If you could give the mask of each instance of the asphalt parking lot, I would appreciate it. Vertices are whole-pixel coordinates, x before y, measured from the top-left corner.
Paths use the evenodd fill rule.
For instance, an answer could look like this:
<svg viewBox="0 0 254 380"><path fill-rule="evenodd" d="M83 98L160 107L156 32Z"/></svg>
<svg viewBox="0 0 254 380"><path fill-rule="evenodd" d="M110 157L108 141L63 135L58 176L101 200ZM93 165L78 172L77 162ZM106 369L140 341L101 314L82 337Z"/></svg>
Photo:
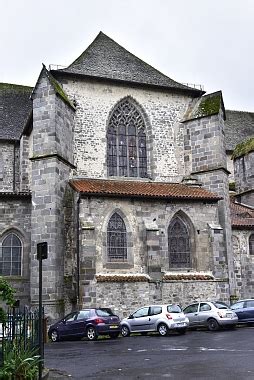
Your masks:
<svg viewBox="0 0 254 380"><path fill-rule="evenodd" d="M68 341L53 343L49 342L45 346L45 366L51 369L51 379L93 379L98 380L131 379L169 379L180 380L184 379L249 380L254 380L254 327L239 327L233 331L225 330L215 332L203 331L189 331L183 336L173 334L167 337L161 337L155 334L144 336L138 335L125 338L121 337L115 340L105 339L100 339L94 342L90 342L85 339L80 341Z"/></svg>

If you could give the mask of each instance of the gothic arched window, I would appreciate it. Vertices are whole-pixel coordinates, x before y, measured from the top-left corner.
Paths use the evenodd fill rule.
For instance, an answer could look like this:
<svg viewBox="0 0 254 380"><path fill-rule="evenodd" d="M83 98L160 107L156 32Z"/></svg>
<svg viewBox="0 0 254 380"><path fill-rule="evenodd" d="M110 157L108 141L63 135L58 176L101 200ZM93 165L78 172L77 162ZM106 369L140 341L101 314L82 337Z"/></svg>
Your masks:
<svg viewBox="0 0 254 380"><path fill-rule="evenodd" d="M250 255L254 255L254 234L251 234L249 238L249 253Z"/></svg>
<svg viewBox="0 0 254 380"><path fill-rule="evenodd" d="M169 264L171 268L181 268L190 267L190 238L189 233L187 227L180 217L175 217L171 222L168 228L168 237L169 259Z"/></svg>
<svg viewBox="0 0 254 380"><path fill-rule="evenodd" d="M107 230L107 257L108 261L113 262L122 262L127 261L127 246L126 227L124 222L122 218L118 213L114 213L111 217L108 223Z"/></svg>
<svg viewBox="0 0 254 380"><path fill-rule="evenodd" d="M21 275L21 265L22 249L22 245L21 241L18 236L13 233L9 233L2 241L1 247L0 264L0 275L4 276Z"/></svg>
<svg viewBox="0 0 254 380"><path fill-rule="evenodd" d="M144 121L140 113L132 103L126 99L119 103L119 104L114 111L110 119L107 134L107 158L108 176L114 176L141 177L147 177L147 159L146 136Z"/></svg>

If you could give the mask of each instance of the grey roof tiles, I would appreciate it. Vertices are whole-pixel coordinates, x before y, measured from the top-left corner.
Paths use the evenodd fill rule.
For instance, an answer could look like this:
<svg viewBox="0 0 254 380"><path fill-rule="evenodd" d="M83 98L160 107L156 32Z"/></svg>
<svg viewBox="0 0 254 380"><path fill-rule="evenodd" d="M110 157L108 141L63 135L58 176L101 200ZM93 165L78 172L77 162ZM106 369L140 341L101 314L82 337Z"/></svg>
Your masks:
<svg viewBox="0 0 254 380"><path fill-rule="evenodd" d="M134 55L121 46L103 33L101 31L95 39L85 51L70 65L65 69L58 70L56 71L99 78L104 78L108 79L156 86L180 90L194 93L198 95L204 93L200 90L189 87L175 81L163 74Z"/></svg>
<svg viewBox="0 0 254 380"><path fill-rule="evenodd" d="M234 150L235 146L239 143L249 138L254 137L254 112L238 111L226 110L225 130L226 142L226 150L230 151Z"/></svg>
<svg viewBox="0 0 254 380"><path fill-rule="evenodd" d="M9 140L18 140L22 133L26 120L27 120L32 109L32 101L30 100L30 96L32 89L31 87L18 85L14 84L0 83L0 139Z"/></svg>

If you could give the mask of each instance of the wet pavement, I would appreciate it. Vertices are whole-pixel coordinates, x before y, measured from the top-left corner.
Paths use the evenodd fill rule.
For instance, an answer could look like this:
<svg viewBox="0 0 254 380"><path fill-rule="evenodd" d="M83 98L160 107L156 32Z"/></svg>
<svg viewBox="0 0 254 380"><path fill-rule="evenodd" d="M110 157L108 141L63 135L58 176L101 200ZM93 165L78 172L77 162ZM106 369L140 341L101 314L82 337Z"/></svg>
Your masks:
<svg viewBox="0 0 254 380"><path fill-rule="evenodd" d="M49 379L63 379L84 380L88 379L101 380L139 380L146 379L151 380L168 379L180 380L184 379L193 380L203 379L214 380L254 380L254 327L240 327L233 331L225 330L216 332L200 331L191 331L182 336L174 334L167 337L162 337L155 335L142 336L138 335L114 340L106 339L90 342L86 340L49 343L45 344L45 366L50 369Z"/></svg>

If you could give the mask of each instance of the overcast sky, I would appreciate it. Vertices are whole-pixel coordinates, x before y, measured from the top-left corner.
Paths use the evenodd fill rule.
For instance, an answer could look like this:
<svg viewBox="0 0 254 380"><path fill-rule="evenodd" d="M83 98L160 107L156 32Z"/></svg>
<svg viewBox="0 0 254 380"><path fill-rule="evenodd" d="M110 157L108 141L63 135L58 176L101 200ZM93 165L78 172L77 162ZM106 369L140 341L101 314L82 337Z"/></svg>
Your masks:
<svg viewBox="0 0 254 380"><path fill-rule="evenodd" d="M244 110L254 112L254 0L72 0L0 0L1 12L0 35L0 82L4 82L31 85L35 84L43 63L47 66L51 64L68 65L83 52L101 30L128 50L176 81L186 83L202 84L207 93L222 90L226 109Z"/></svg>

